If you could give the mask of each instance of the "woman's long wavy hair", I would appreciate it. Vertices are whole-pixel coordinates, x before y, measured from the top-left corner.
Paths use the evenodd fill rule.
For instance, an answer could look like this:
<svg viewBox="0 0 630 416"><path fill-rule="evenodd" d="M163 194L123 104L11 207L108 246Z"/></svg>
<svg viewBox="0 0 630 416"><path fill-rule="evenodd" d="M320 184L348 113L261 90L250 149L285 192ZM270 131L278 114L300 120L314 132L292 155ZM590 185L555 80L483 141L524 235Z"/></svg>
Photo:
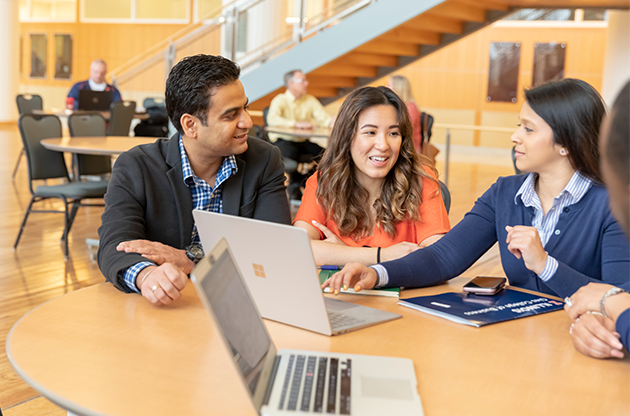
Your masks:
<svg viewBox="0 0 630 416"><path fill-rule="evenodd" d="M319 202L327 212L328 217L336 223L342 236L349 236L356 241L371 234L375 224L380 227L391 237L395 237L397 224L408 219L420 220L420 208L422 201L423 177L432 180L437 184L437 180L426 172L425 166L433 166L427 157L416 152L412 139L413 133L405 103L389 88L381 86L360 88L351 93L342 104L327 147L318 168L318 185L316 195ZM387 175L383 184L380 197L375 200L373 207L377 213L374 220L370 214L369 192L358 183L355 174L355 165L351 156L351 145L358 131L358 121L360 113L369 108L380 105L389 105L395 107L402 141L397 161Z"/></svg>

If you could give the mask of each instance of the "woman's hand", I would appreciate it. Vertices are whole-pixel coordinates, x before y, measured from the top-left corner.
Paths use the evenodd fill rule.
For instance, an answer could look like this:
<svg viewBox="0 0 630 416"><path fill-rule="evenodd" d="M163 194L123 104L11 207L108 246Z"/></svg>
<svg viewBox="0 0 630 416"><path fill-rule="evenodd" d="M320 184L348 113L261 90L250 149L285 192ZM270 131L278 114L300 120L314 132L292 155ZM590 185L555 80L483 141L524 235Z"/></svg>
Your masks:
<svg viewBox="0 0 630 416"><path fill-rule="evenodd" d="M565 304L565 310L572 320L576 320L579 316L584 314L588 311L600 311L600 302L603 296L614 286L606 284L596 283L591 283L582 287L571 296L569 300L571 301Z"/></svg>
<svg viewBox="0 0 630 416"><path fill-rule="evenodd" d="M548 256L542 244L538 231L535 227L521 226L506 226L505 228L508 233L506 240L508 250L517 258L522 258L527 268L537 274L541 274L545 268Z"/></svg>
<svg viewBox="0 0 630 416"><path fill-rule="evenodd" d="M322 289L330 286L330 292L336 295L340 293L342 286L345 291L348 287L352 287L357 293L363 289L370 289L376 285L378 277L375 270L359 263L349 263L339 272L333 275L321 285Z"/></svg>
<svg viewBox="0 0 630 416"><path fill-rule="evenodd" d="M321 241L323 241L337 244L346 245L341 239L328 228L322 224L321 224L314 220L312 220L312 222L313 226L320 230L325 236L325 239Z"/></svg>
<svg viewBox="0 0 630 416"><path fill-rule="evenodd" d="M386 248L381 249L381 262L395 260L403 257L415 251L421 247L416 244L409 242L401 242Z"/></svg>
<svg viewBox="0 0 630 416"><path fill-rule="evenodd" d="M623 358L624 355L622 351L623 347L619 339L619 334L615 332L615 326L613 321L598 313L586 313L578 318L571 326L570 332L572 336L573 343L576 349L583 354L589 356L596 358Z"/></svg>

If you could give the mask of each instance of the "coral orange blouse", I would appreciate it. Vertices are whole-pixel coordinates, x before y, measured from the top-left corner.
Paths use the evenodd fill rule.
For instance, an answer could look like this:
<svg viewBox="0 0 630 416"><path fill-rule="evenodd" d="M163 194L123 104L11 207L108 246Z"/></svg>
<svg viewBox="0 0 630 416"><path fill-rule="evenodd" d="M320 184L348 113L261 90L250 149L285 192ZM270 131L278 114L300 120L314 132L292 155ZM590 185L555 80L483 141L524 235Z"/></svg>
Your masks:
<svg viewBox="0 0 630 416"><path fill-rule="evenodd" d="M450 230L449 218L439 191L436 195L436 190L439 190L439 185L427 179L423 179L422 204L420 208L421 221L414 221L408 220L398 223L396 227L397 231L395 238L391 238L382 228L375 226L373 234L356 241L349 236L340 236L339 230L336 224L332 219L328 219L325 210L316 200L317 178L317 172L307 180L301 205L294 221L303 221L309 224L314 220L326 226L348 246L359 247L367 246L372 247L387 247L402 242L410 242L418 244L427 238L436 234L444 234ZM321 240L325 239L325 236L319 229ZM426 170L430 175L434 176L432 171Z"/></svg>

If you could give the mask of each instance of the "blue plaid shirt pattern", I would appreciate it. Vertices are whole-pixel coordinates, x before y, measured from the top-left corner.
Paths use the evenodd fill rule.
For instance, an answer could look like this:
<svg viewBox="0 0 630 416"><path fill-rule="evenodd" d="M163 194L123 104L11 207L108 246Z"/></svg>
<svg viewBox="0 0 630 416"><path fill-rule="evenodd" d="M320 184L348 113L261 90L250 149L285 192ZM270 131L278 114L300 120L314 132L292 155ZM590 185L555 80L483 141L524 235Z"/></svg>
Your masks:
<svg viewBox="0 0 630 416"><path fill-rule="evenodd" d="M235 155L225 157L216 177L214 187L210 186L207 182L194 174L185 150L182 139L180 134L179 141L180 154L182 165L183 180L186 186L190 189L193 202L193 209L201 210L218 213L223 213L222 184L230 177L236 174L238 170ZM127 286L136 292L140 292L135 284L136 278L139 272L146 267L156 265L153 261L144 261L136 264L126 270L123 275L124 280ZM192 240L192 244L201 246L201 244L196 225L193 227Z"/></svg>

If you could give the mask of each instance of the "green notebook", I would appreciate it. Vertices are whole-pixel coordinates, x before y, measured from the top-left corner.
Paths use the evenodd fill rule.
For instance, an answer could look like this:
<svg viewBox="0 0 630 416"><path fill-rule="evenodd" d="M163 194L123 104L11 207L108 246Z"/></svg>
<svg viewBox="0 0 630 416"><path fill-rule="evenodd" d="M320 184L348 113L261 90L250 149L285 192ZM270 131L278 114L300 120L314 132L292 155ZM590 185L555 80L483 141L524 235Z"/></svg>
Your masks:
<svg viewBox="0 0 630 416"><path fill-rule="evenodd" d="M381 296L390 297L394 297L399 298L400 292L400 288L394 288L372 289L364 289L359 292L355 292L351 287L346 290L342 290L341 293L363 295ZM338 270L320 270L319 277L320 285L334 274L338 272ZM324 293L330 293L329 288L324 289Z"/></svg>

